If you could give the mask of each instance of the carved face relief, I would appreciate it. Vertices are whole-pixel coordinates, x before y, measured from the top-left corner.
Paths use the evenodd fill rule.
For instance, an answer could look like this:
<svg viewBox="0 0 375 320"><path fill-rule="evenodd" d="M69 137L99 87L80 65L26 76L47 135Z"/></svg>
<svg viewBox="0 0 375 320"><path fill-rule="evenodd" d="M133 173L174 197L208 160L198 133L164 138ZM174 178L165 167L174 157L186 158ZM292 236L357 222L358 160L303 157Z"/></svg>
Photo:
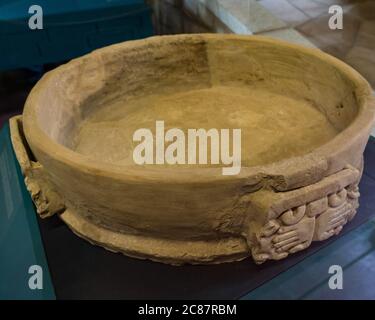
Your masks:
<svg viewBox="0 0 375 320"><path fill-rule="evenodd" d="M282 259L291 254L309 247L312 241L320 241L325 240L339 233L345 224L353 218L358 207L358 199L360 195L357 184L359 172L355 169L350 169L354 172L349 179L350 183L334 192L329 192L330 189L335 189L335 186L345 183L348 179L348 175L343 175L340 179L340 173L331 181L332 187L326 181L317 183L314 187L316 190L323 189L327 193L313 201L308 201L304 204L290 208L267 222L255 236L256 245L252 247L252 254L256 263L262 263L269 259L276 260ZM297 193L302 194L304 187L297 191L291 191L294 197Z"/></svg>

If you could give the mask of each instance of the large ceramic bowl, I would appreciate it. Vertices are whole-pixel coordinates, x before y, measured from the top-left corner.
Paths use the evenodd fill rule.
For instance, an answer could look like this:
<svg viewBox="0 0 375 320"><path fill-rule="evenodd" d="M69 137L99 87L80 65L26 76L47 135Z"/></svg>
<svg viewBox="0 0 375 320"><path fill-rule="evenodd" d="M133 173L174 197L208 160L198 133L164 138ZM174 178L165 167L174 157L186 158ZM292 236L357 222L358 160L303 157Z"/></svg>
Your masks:
<svg viewBox="0 0 375 320"><path fill-rule="evenodd" d="M257 264L272 259L280 259L309 246L311 242L324 240L338 233L355 214L358 206L358 183L361 176L363 152L374 121L374 106L369 85L356 71L338 60L320 51L262 37L229 35L178 35L158 37L123 43L104 48L70 62L46 74L33 89L27 100L22 117L14 118L11 123L13 143L28 186L40 215L44 217L57 213L75 233L93 243L131 256L175 264L192 263L216 263L239 260L252 255ZM222 165L217 164L183 165L138 165L133 160L133 133L140 128L155 130L156 120L164 121L166 128L242 129L242 168L237 175L222 175Z"/></svg>

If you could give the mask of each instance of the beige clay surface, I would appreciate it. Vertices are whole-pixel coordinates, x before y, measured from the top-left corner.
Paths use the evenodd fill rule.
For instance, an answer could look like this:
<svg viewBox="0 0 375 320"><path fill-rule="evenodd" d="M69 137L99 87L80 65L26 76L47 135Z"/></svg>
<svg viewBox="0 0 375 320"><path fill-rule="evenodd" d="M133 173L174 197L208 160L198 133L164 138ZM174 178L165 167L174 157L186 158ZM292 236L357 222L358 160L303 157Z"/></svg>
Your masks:
<svg viewBox="0 0 375 320"><path fill-rule="evenodd" d="M355 70L323 52L263 37L251 36L203 34L159 37L127 42L101 49L61 66L45 75L34 88L28 98L22 116L11 119L12 142L29 190L40 215L46 217L56 214L78 235L94 244L134 257L174 264L220 263L241 260L251 255L256 263L281 259L307 248L314 241L323 241L336 234L356 215L360 193L358 188L363 166L363 152L374 122L375 107L370 86ZM167 128L193 129L238 128L242 130L242 169L238 175L224 176L218 168L210 166L140 166L131 162L132 134L139 128L154 128L156 120L164 120Z"/></svg>
<svg viewBox="0 0 375 320"><path fill-rule="evenodd" d="M119 100L94 113L79 128L75 143L74 150L85 155L92 156L94 160L126 165L134 164L132 153L137 144L132 140L134 132L140 128L149 128L155 130L155 121L160 120L165 120L165 130L172 128L180 128L186 133L187 129L202 128L208 130L212 128L242 128L242 166L264 165L293 156L298 156L311 151L333 138L338 132L329 122L325 116L310 103L302 99L296 99L261 88L245 87L216 86L211 88L190 90L172 94L160 95L156 94L123 101ZM208 165L214 166L208 160ZM180 166L173 166L178 170Z"/></svg>

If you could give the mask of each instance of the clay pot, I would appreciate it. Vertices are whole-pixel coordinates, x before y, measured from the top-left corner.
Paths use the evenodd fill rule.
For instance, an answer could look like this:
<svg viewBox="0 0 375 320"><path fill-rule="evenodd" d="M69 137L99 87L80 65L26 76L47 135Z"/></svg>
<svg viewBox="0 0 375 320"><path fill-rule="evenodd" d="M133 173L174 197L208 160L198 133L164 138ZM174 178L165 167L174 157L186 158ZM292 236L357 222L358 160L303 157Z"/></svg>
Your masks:
<svg viewBox="0 0 375 320"><path fill-rule="evenodd" d="M212 34L166 36L122 43L101 49L63 65L45 75L34 88L28 97L22 117L12 118L11 125L13 143L29 189L42 218L57 213L75 233L93 243L132 256L174 264L193 263L218 263L243 259L252 254L257 264L272 259L280 259L340 232L343 226L354 217L358 204L358 183L361 176L363 152L374 121L375 107L369 85L357 72L342 62L320 51L262 37ZM140 166L131 162L131 128L150 124L155 120L163 120L170 126L192 126L198 128L215 124L217 128L242 128L243 167L238 175L223 176L220 166L180 166L156 165Z"/></svg>

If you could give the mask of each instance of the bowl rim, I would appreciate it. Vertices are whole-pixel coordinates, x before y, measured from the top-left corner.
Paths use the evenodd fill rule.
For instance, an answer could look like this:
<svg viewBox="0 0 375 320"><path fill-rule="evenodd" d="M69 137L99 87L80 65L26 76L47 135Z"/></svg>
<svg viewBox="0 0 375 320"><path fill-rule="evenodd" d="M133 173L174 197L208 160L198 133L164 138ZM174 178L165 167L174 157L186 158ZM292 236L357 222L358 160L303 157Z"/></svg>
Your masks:
<svg viewBox="0 0 375 320"><path fill-rule="evenodd" d="M195 183L223 182L255 178L255 180L264 175L277 175L286 176L295 174L295 166L300 166L300 171L309 170L313 163L325 162L326 171L329 171L329 165L349 146L362 141L364 135L368 135L374 122L375 116L375 104L371 88L367 81L354 69L338 59L318 49L306 47L281 40L257 35L213 34L181 34L179 35L155 36L139 40L134 40L116 44L95 50L83 56L70 61L45 74L32 89L25 103L23 114L23 122L26 139L32 148L44 153L54 160L64 165L74 167L89 174L123 180L123 179L136 182L147 180L156 184L161 182L186 183L186 182ZM270 44L296 50L303 54L312 56L330 63L355 83L355 90L359 107L358 113L348 126L338 133L335 137L306 154L288 158L265 165L249 167L242 166L241 171L238 175L232 175L225 176L221 174L222 167L203 167L181 168L177 171L173 168L158 167L157 165L144 167L136 164L122 165L104 162L92 162L93 158L79 153L52 140L40 127L32 124L37 123L36 110L40 94L47 82L52 81L56 75L64 71L67 66L93 55L97 55L115 48L124 50L139 47L152 42L160 43L183 39L190 40L239 40Z"/></svg>

